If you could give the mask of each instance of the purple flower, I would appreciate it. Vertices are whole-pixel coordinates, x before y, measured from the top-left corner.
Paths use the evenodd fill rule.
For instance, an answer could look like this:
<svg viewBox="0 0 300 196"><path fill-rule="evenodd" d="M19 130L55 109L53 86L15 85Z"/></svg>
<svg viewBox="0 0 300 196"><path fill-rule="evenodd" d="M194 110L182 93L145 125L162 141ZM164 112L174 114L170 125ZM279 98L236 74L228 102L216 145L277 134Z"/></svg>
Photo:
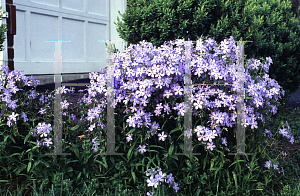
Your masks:
<svg viewBox="0 0 300 196"><path fill-rule="evenodd" d="M146 147L144 144L143 146L139 145L139 148L141 149L137 150L143 154L145 152L146 152L145 146Z"/></svg>
<svg viewBox="0 0 300 196"><path fill-rule="evenodd" d="M179 189L179 188L177 183L175 181L174 183L173 190L174 188L177 193Z"/></svg>
<svg viewBox="0 0 300 196"><path fill-rule="evenodd" d="M129 116L129 118L125 121L128 122L130 127L135 127L136 122L137 123L135 119L131 116Z"/></svg>
<svg viewBox="0 0 300 196"><path fill-rule="evenodd" d="M222 137L222 144L226 146L227 146L227 141L225 136L223 139Z"/></svg>
<svg viewBox="0 0 300 196"><path fill-rule="evenodd" d="M275 165L274 163L273 167L274 169L278 169L278 165Z"/></svg>
<svg viewBox="0 0 300 196"><path fill-rule="evenodd" d="M284 175L284 172L283 167L281 167L283 175Z"/></svg>
<svg viewBox="0 0 300 196"><path fill-rule="evenodd" d="M246 164L246 166L247 166L249 170L251 170L249 166Z"/></svg>
<svg viewBox="0 0 300 196"><path fill-rule="evenodd" d="M72 114L71 115L72 120L76 121L74 120L76 120L76 115Z"/></svg>
<svg viewBox="0 0 300 196"><path fill-rule="evenodd" d="M49 133L49 131L43 130L42 131L40 137L47 137L47 133Z"/></svg>
<svg viewBox="0 0 300 196"><path fill-rule="evenodd" d="M41 125L41 123L38 123L38 127L35 129L39 135L41 133L46 125L44 121Z"/></svg>
<svg viewBox="0 0 300 196"><path fill-rule="evenodd" d="M172 173L170 173L167 177L166 183L170 183L174 181L174 177L172 177Z"/></svg>
<svg viewBox="0 0 300 196"><path fill-rule="evenodd" d="M11 121L10 120L9 118L7 122L8 127L11 127L12 125Z"/></svg>
<svg viewBox="0 0 300 196"><path fill-rule="evenodd" d="M16 105L17 100L13 100L15 101L10 101L10 104L9 102L8 107L12 109L13 110L15 110L17 107L17 103Z"/></svg>
<svg viewBox="0 0 300 196"><path fill-rule="evenodd" d="M95 127L95 123L91 125L90 126L86 132L92 132Z"/></svg>
<svg viewBox="0 0 300 196"><path fill-rule="evenodd" d="M40 108L40 111L37 113L44 114L46 110L45 108L44 108Z"/></svg>
<svg viewBox="0 0 300 196"><path fill-rule="evenodd" d="M37 146L40 147L41 147L42 143L38 140L37 141Z"/></svg>
<svg viewBox="0 0 300 196"><path fill-rule="evenodd" d="M152 136L161 128L159 123L166 113L178 115L178 117L171 116L169 119L173 118L179 122L185 114L184 91L183 85L184 81L184 72L185 60L182 54L184 52L183 47L186 47L184 40L176 40L170 44L178 46L174 50L169 46L165 45L154 53L154 49L150 43L141 42L141 47L130 47L122 54L115 56L115 86L117 101L115 102L125 104L126 109L123 113L120 109L120 114L126 113L126 127L133 127L139 129L144 125L148 127L147 134ZM221 137L220 126L227 126L232 127L237 124L235 110L237 100L232 96L227 95L219 90L214 90L208 86L204 87L201 85L197 88L193 88L193 100L191 102L194 117L202 109L207 109L210 113L210 127L202 127L198 126L195 130L199 140L208 141L206 148L212 150L216 147L212 140L217 136ZM203 75L209 79L214 80L222 79L226 78L232 81L236 81L236 68L231 64L228 66L224 66L224 58L232 59L235 55L236 47L232 35L228 41L226 40L216 47L216 42L210 38L203 42L201 37L197 42L195 53L192 60L191 73L199 77ZM263 106L265 100L278 96L280 88L274 81L266 78L259 78L258 82L252 80L250 71L262 67L266 70L272 61L269 57L265 66L257 60L253 60L248 62L245 76L246 80L246 90L247 96L252 96L252 106L246 105L246 127L251 125L251 129L256 129L258 120L263 121L262 114L256 112ZM102 99L110 93L109 88L105 86L108 73L104 71L99 74L96 73L90 74L91 80L91 85L88 90L88 95L83 98L82 103L92 104L96 101L103 102L104 106L94 109L89 110L87 116L82 116L80 120L86 119L87 123L91 122L95 119L100 117L101 113L105 113L105 107L108 107ZM0 98L7 103L7 105L14 110L17 105L11 100L11 94L18 91L11 78L19 79L20 77L12 75L7 72L8 78L9 89L2 88L5 96ZM46 125L44 121L43 123L39 123L33 134L40 134L46 137L52 128L50 124ZM165 179L165 174L160 172L156 175L153 173L150 180L153 186L157 187L158 183ZM8 117L7 125L11 126L11 121L16 121L16 116L14 114ZM229 106L229 110L233 110L232 113L220 112L219 108ZM165 141L167 136L163 132L158 134L159 140ZM215 48L218 55L206 54L207 50ZM146 152L145 145L139 145L138 152L142 153ZM90 126L87 131L92 132L96 126L94 122ZM50 146L51 139L45 138L44 145ZM61 102L61 107L67 109L68 105L66 101ZM35 99L36 95L33 90L28 97ZM184 133L188 137L192 136L192 129ZM127 142L132 140L133 134L129 134L126 138ZM280 132L285 136L289 136L288 132L283 129ZM171 173L166 181L169 182L174 181ZM92 145L96 144L93 150L97 149L96 139L92 139ZM271 109L266 112L276 111L276 107L269 105ZM271 165L271 161L267 161L265 166L269 169ZM227 146L226 136L222 140L222 144ZM177 183L174 182L174 190L178 191ZM102 129L106 126L101 123L97 123ZM61 93L65 93L65 87L60 89ZM101 98L94 98L97 94L101 94ZM25 81L26 85L32 83L31 81ZM207 71L211 71L209 75L204 75ZM23 112L22 118L26 119L25 113ZM294 142L294 138L290 137L290 142ZM270 131L266 130L266 133L272 135ZM167 59L164 57L168 57L168 62L163 62ZM39 111L43 114L44 108ZM222 58L217 57L221 53ZM4 65L2 69L8 69ZM277 164L272 167L278 168ZM168 106L169 101L173 102ZM75 119L75 115L70 117ZM216 96L215 100L212 96ZM115 103L114 107L118 107Z"/></svg>
<svg viewBox="0 0 300 196"><path fill-rule="evenodd" d="M27 116L24 111L22 115L21 116L23 119L24 117L24 122L28 121L28 120Z"/></svg>
<svg viewBox="0 0 300 196"><path fill-rule="evenodd" d="M294 137L292 136L291 136L290 142L292 145L294 141Z"/></svg>
<svg viewBox="0 0 300 196"><path fill-rule="evenodd" d="M271 166L271 160L270 160L265 163L265 168L266 166L269 170Z"/></svg>
<svg viewBox="0 0 300 196"><path fill-rule="evenodd" d="M127 142L128 142L132 140L133 140L132 137L133 134L129 134L126 138Z"/></svg>
<svg viewBox="0 0 300 196"><path fill-rule="evenodd" d="M211 150L212 151L214 150L212 149L216 147L213 143L212 141L211 143L207 143L207 147L206 148Z"/></svg>
<svg viewBox="0 0 300 196"><path fill-rule="evenodd" d="M64 109L68 109L69 104L65 99L64 102L59 103L61 104L61 108ZM64 87L64 86L63 85L63 87Z"/></svg>
<svg viewBox="0 0 300 196"><path fill-rule="evenodd" d="M51 142L52 138L46 139L48 138L44 138L45 142L43 144L49 147L50 143L51 144L53 143ZM50 146L50 148L51 148L51 147Z"/></svg>
<svg viewBox="0 0 300 196"><path fill-rule="evenodd" d="M269 137L272 137L273 135L269 130L265 129L265 133L269 134Z"/></svg>

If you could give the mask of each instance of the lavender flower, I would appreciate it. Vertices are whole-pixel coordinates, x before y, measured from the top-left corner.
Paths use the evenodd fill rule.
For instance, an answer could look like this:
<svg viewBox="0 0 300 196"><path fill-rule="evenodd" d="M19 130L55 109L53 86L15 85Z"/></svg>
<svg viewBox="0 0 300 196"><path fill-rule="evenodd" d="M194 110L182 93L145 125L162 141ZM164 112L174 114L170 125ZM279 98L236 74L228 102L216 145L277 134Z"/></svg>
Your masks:
<svg viewBox="0 0 300 196"><path fill-rule="evenodd" d="M170 184L172 183L174 184L173 189L177 192L179 189L178 184L174 182L174 178L172 177L172 173L171 173L168 175L167 175L164 173L162 173L161 168L160 169L157 165L157 171L152 168L144 172L145 174L146 172L146 176L150 176L150 179L147 179L147 186L154 186L156 189L158 185L161 185L161 182L165 182ZM155 174L155 179L154 177Z"/></svg>
<svg viewBox="0 0 300 196"><path fill-rule="evenodd" d="M176 40L169 45L177 45L176 49L172 50L170 46L164 46L165 50L155 49L149 44L142 42L141 44L144 48L136 50L133 58L128 59L129 53L133 48L129 48L124 54L119 54L115 56L116 63L115 70L116 82L116 93L117 101L112 105L115 109L119 103L125 104L126 109L123 113L129 114L125 117L126 127L141 128L144 126L151 129L147 133L152 136L156 133L161 141L165 141L167 134L157 132L162 127L155 120L161 120L163 111L169 114L177 114L178 118L172 117L179 122L186 113L185 107L185 103L182 102L185 90L181 87L184 80L184 59L182 59L182 50L181 46L186 44L183 40ZM198 139L206 142L206 148L212 150L216 147L213 141L217 136L221 137L220 126L225 126L231 127L236 124L235 120L236 116L235 109L236 97L229 95L218 89L217 90L201 86L193 88L193 93L192 105L193 115L197 114L198 110L207 109L210 111L207 127L198 125L194 131L197 135ZM204 45L201 38L197 41L196 52L192 60L192 74L199 76L211 69L211 71L208 76L212 79L227 79L231 81L236 81L237 76L235 75L236 69L230 62L225 68L223 58L232 58L237 55L233 52L236 49L232 35L229 41L224 41L219 47L215 47L217 42L209 38ZM261 113L256 112L264 106L264 98L270 98L278 96L280 89L274 80L269 80L266 83L263 77L259 83L254 83L249 72L253 69L257 69L262 66L266 71L272 61L269 57L265 66L256 60L249 60L245 75L246 79L246 94L253 97L252 101L256 108L249 106L248 99L247 101L245 120L245 126L251 126L251 129L257 129L257 119L264 120ZM98 92L105 97L110 93L110 90L105 88L107 73L103 73L99 74L94 73L90 75L93 84L88 90L89 95L84 97L82 102L88 104L93 103ZM92 132L96 126L95 120L100 119L100 113L103 112L107 101L100 99L105 104L94 109L90 109L86 117L82 116L80 120L86 119L89 127L87 132ZM9 80L7 87L3 92L2 101L5 101L11 109L15 110L15 103L10 99L11 93L15 93L19 90ZM46 127L46 122L39 122L37 127L32 134L46 137L52 128L49 123ZM156 175L150 177L149 185L157 187L165 177L161 171ZM10 128L12 121L16 122L18 114L13 114L7 118L7 123ZM216 49L216 54L224 55L221 60L217 55L203 53L212 48ZM219 112L219 108L224 107L226 104L233 113ZM146 152L145 145L139 145L138 152L142 153ZM27 98L35 100L36 96L32 90ZM52 144L51 139L44 138L45 142L43 144L48 146ZM158 59L164 59L165 54L168 54L168 63L163 63ZM269 106L265 109L270 112L276 110L276 106ZM194 130L187 130L184 135L191 137ZM64 88L57 89L56 93L65 93L68 91ZM168 102L167 98L171 100L170 108L168 104L163 105L163 99ZM68 103L64 100L61 107L67 109ZM133 134L129 134L126 138L127 142L131 141ZM151 95L156 93L159 95L153 97L154 102L150 101ZM288 132L282 129L281 132L284 136L288 136ZM222 144L227 146L226 137L222 139ZM175 181L173 187L176 191L179 189ZM145 55L150 54L155 56L154 60ZM270 168L271 161L266 163L266 167ZM210 96L216 96L215 100L210 100ZM97 126L105 127L100 122ZM39 110L43 115L44 108ZM37 141L39 147L41 145L41 141ZM92 146L97 141L92 140ZM26 85L33 83L29 80ZM272 89L269 93L265 89ZM10 74L8 78L14 78ZM26 118L23 112L22 118ZM278 168L275 164L273 167ZM8 68L3 67L4 70ZM171 174L169 181L171 181Z"/></svg>

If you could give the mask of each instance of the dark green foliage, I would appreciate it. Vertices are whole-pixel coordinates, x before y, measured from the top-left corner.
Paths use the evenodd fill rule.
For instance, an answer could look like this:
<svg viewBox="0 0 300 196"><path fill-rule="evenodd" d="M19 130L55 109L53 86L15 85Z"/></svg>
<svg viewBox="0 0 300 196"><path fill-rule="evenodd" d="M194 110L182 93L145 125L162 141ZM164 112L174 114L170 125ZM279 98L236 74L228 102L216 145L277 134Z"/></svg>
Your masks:
<svg viewBox="0 0 300 196"><path fill-rule="evenodd" d="M7 31L6 26L8 25L6 24L2 24L0 27L0 51L3 51L4 50L3 45L4 42L6 38L5 34ZM0 7L0 11L2 9L1 5ZM3 12L4 15L6 12Z"/></svg>
<svg viewBox="0 0 300 196"><path fill-rule="evenodd" d="M299 10L300 1L298 0L290 0L292 3L292 11L294 15L295 13L296 17L299 17L299 13L300 15Z"/></svg>
<svg viewBox="0 0 300 196"><path fill-rule="evenodd" d="M220 4L218 0L198 2L200 1L156 0L129 0L128 2L129 6L124 15L122 15L124 23L120 23L119 18L117 18L119 27L117 30L123 39L130 43L136 44L143 40L143 39L152 43L153 45L158 47L166 41L182 38L182 36L188 37L194 41L197 37L197 26L202 27L201 33L206 34L209 30L209 25L214 22L220 17L220 13L214 11L221 9ZM214 17L209 18L213 13L214 13ZM201 10L201 5L203 5L203 9ZM199 11L195 12L198 7Z"/></svg>
<svg viewBox="0 0 300 196"><path fill-rule="evenodd" d="M299 21L292 12L292 3L288 0L182 0L128 0L129 6L125 14L121 14L123 22L118 19L117 26L117 30L121 38L129 43L136 44L143 40L150 42L158 48L166 41L178 39L193 40L199 39L201 35L210 37L219 43L232 35L236 41L254 41L252 42L246 42L244 46L246 58L264 59L269 56L272 58L273 62L270 66L269 72L270 78L275 79L285 91L285 96L295 91L300 86L300 32Z"/></svg>

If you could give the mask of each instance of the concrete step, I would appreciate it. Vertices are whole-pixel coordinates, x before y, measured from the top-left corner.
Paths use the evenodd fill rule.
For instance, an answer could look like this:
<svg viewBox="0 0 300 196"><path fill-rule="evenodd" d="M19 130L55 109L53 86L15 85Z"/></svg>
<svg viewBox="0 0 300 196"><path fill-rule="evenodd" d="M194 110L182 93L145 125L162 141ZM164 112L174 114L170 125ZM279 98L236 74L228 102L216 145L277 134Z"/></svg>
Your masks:
<svg viewBox="0 0 300 196"><path fill-rule="evenodd" d="M36 87L36 91L39 92L46 92L46 90L50 91L50 92L54 90L55 88L55 84L53 81L52 83L42 84L44 85L39 85ZM62 83L77 83L75 84L83 83L90 84L90 80L89 78L85 78L83 79L69 80ZM65 87L69 89L74 88L75 92L79 92L77 91L81 89L83 90L89 88L85 86L67 86ZM23 90L28 91L31 89L27 88Z"/></svg>
<svg viewBox="0 0 300 196"><path fill-rule="evenodd" d="M65 83L71 81L82 79L89 79L89 72L85 73L72 73L62 74L62 83ZM37 81L38 79L40 81L40 85L43 85L50 84L54 83L54 75L48 74L41 74L39 75L32 75ZM26 77L30 77L31 75L25 75Z"/></svg>

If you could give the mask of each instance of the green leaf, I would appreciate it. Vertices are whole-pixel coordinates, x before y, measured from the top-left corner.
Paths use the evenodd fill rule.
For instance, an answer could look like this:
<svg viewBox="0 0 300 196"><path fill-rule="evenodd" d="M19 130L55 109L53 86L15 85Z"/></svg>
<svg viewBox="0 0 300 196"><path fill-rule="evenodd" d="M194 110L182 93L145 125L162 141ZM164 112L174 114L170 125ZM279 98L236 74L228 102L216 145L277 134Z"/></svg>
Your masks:
<svg viewBox="0 0 300 196"><path fill-rule="evenodd" d="M134 181L134 185L136 182L136 176L134 172L132 171L131 173Z"/></svg>
<svg viewBox="0 0 300 196"><path fill-rule="evenodd" d="M10 136L8 135L6 135L4 139L4 144L6 142L8 137Z"/></svg>
<svg viewBox="0 0 300 196"><path fill-rule="evenodd" d="M179 130L179 128L176 128L172 130L172 132L171 130L169 134L173 134L172 133Z"/></svg>
<svg viewBox="0 0 300 196"><path fill-rule="evenodd" d="M84 162L85 165L93 154L90 154L90 155Z"/></svg>
<svg viewBox="0 0 300 196"><path fill-rule="evenodd" d="M174 145L172 144L169 149L169 152L168 152L170 156L172 156L174 148Z"/></svg>
<svg viewBox="0 0 300 196"><path fill-rule="evenodd" d="M214 164L214 160L211 160L211 164L210 169L213 169Z"/></svg>
<svg viewBox="0 0 300 196"><path fill-rule="evenodd" d="M135 130L135 128L131 129L127 134L130 134L134 132Z"/></svg>
<svg viewBox="0 0 300 196"><path fill-rule="evenodd" d="M132 151L134 147L134 145L132 146L131 147L128 152L127 157L128 161L130 159L132 152Z"/></svg>
<svg viewBox="0 0 300 196"><path fill-rule="evenodd" d="M37 148L40 148L38 146L34 146L32 149L28 149L26 152L26 153Z"/></svg>
<svg viewBox="0 0 300 196"><path fill-rule="evenodd" d="M80 172L77 177L76 181L78 181L79 177L80 179L81 173L82 172Z"/></svg>
<svg viewBox="0 0 300 196"><path fill-rule="evenodd" d="M31 162L28 163L27 171L29 174L29 171L31 167Z"/></svg>
<svg viewBox="0 0 300 196"><path fill-rule="evenodd" d="M72 145L72 147L76 156L79 158L79 151L76 145L74 145L76 144Z"/></svg>
<svg viewBox="0 0 300 196"><path fill-rule="evenodd" d="M10 158L15 155L20 155L20 153L15 153L9 156Z"/></svg>
<svg viewBox="0 0 300 196"><path fill-rule="evenodd" d="M101 164L102 165L107 169L108 167L106 163L106 159L104 159L105 165L104 163L99 161L100 160L95 160L95 162L97 162Z"/></svg>
<svg viewBox="0 0 300 196"><path fill-rule="evenodd" d="M232 171L235 183L236 190L237 188L238 190L237 177L234 171Z"/></svg>
<svg viewBox="0 0 300 196"><path fill-rule="evenodd" d="M11 135L9 135L10 139L15 143L16 143L14 139Z"/></svg>
<svg viewBox="0 0 300 196"><path fill-rule="evenodd" d="M153 152L160 153L158 151L154 150L149 150L149 152Z"/></svg>
<svg viewBox="0 0 300 196"><path fill-rule="evenodd" d="M30 136L29 133L25 138L24 141L24 145Z"/></svg>
<svg viewBox="0 0 300 196"><path fill-rule="evenodd" d="M68 173L73 171L73 168L71 167L69 167L67 171Z"/></svg>
<svg viewBox="0 0 300 196"><path fill-rule="evenodd" d="M230 167L235 164L239 162L247 162L244 160L237 160L233 162L229 167Z"/></svg>
<svg viewBox="0 0 300 196"><path fill-rule="evenodd" d="M33 149L29 149L24 153L26 153L32 150Z"/></svg>
<svg viewBox="0 0 300 196"><path fill-rule="evenodd" d="M205 169L207 160L207 155L204 159L203 164L203 171Z"/></svg>
<svg viewBox="0 0 300 196"><path fill-rule="evenodd" d="M131 167L135 167L142 166L144 164L140 163L134 163L130 164Z"/></svg>
<svg viewBox="0 0 300 196"><path fill-rule="evenodd" d="M151 147L154 148L159 148L164 149L164 147L155 145L150 145L149 148Z"/></svg>
<svg viewBox="0 0 300 196"><path fill-rule="evenodd" d="M50 166L47 162L41 161L46 167L50 167Z"/></svg>
<svg viewBox="0 0 300 196"><path fill-rule="evenodd" d="M114 176L116 178L117 178L121 175L119 173L115 173Z"/></svg>
<svg viewBox="0 0 300 196"><path fill-rule="evenodd" d="M162 131L165 125L168 121L167 119L162 126L162 128L161 126Z"/></svg>
<svg viewBox="0 0 300 196"><path fill-rule="evenodd" d="M169 156L172 158L176 159L178 162L178 157L176 156Z"/></svg>
<svg viewBox="0 0 300 196"><path fill-rule="evenodd" d="M78 129L79 125L75 125L77 126L71 128L70 130L74 131L74 130Z"/></svg>
<svg viewBox="0 0 300 196"><path fill-rule="evenodd" d="M40 160L35 162L34 161L34 166L35 168L37 164L38 165L41 161Z"/></svg>

